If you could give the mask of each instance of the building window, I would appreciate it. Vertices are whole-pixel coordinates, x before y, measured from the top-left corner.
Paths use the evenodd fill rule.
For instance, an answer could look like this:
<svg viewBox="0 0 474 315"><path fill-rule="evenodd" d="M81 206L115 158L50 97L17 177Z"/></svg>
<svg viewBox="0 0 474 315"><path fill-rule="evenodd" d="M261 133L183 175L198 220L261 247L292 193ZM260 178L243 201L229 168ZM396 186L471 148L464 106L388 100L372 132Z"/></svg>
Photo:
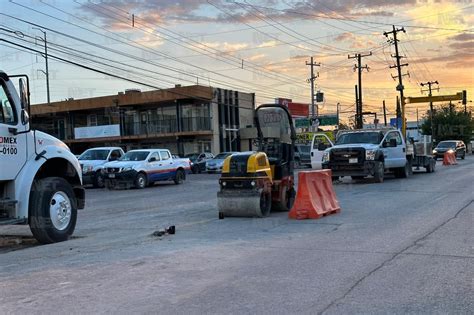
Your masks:
<svg viewBox="0 0 474 315"><path fill-rule="evenodd" d="M98 125L97 120L97 115L95 114L91 114L87 116L87 122L88 126L96 126Z"/></svg>

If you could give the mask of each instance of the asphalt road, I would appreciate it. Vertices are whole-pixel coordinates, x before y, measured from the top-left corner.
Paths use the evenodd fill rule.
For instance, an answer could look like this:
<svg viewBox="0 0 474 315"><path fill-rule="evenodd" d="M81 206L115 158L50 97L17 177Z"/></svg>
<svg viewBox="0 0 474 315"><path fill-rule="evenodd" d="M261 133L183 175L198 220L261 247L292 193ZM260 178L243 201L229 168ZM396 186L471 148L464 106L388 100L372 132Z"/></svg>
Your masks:
<svg viewBox="0 0 474 315"><path fill-rule="evenodd" d="M217 218L216 197L218 175L190 175L184 185L162 184L142 190L114 191L91 189L87 190L87 208L79 213L78 224L74 239L62 243L43 246L36 245L27 227L0 227L4 242L0 247L0 313L162 313L175 314L216 313L256 313L395 314L416 313L437 314L441 313L472 314L474 307L474 157L470 156L455 166L443 166L438 162L436 174L418 173L407 179L388 178L381 184L345 179L334 187L342 208L341 213L316 220L293 221L287 219L286 213L275 213L266 219ZM152 233L169 225L176 225L176 234L156 237Z"/></svg>

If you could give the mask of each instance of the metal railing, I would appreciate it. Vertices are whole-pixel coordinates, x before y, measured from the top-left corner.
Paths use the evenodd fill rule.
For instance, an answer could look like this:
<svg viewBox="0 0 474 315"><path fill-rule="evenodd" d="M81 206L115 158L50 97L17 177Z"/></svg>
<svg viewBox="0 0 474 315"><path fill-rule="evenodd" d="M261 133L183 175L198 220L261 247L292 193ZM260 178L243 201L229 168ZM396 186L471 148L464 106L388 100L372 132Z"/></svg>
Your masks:
<svg viewBox="0 0 474 315"><path fill-rule="evenodd" d="M183 132L202 131L211 130L211 122L210 117L192 117L190 118L181 118L180 123L180 127L178 131L178 124L176 119L157 120L146 122L140 122L125 124L123 127L124 136L135 135L162 134L163 133L174 133L179 131Z"/></svg>

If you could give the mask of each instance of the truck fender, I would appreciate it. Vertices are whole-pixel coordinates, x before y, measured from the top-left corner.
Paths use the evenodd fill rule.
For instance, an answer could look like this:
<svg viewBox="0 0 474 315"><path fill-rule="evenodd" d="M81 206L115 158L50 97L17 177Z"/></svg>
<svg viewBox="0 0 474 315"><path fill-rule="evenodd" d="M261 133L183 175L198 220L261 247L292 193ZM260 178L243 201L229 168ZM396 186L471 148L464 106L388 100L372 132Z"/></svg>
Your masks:
<svg viewBox="0 0 474 315"><path fill-rule="evenodd" d="M82 172L77 158L67 149L60 149L59 151L57 146L46 146L41 148L42 149L40 158L35 158L35 156L30 156L27 162L18 175L15 181L15 196L18 201L18 218L27 218L29 210L29 197L25 199L25 196L29 196L34 181L38 176L42 177L40 173L45 171L51 163L55 163L57 167L61 167L61 163L57 163L62 161L67 170L66 174L54 174L55 168L50 168L55 176L66 178L71 184L78 200L78 208L81 209L84 205L84 191L82 187ZM61 170L56 168L57 172Z"/></svg>
<svg viewBox="0 0 474 315"><path fill-rule="evenodd" d="M385 156L384 157L384 152L381 150L377 150L375 158L376 161L380 161L384 162Z"/></svg>

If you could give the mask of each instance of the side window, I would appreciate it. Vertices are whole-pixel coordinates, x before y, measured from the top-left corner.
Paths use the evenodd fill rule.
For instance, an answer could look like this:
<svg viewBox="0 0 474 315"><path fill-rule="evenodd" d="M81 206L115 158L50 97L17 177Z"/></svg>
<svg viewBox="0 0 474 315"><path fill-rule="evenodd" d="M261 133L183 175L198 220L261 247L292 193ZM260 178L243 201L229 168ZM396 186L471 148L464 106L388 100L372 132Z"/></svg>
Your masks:
<svg viewBox="0 0 474 315"><path fill-rule="evenodd" d="M15 111L7 96L7 95L3 86L0 86L0 98L1 104L0 119L0 123L9 124L15 124L16 122Z"/></svg>
<svg viewBox="0 0 474 315"><path fill-rule="evenodd" d="M169 153L166 151L160 151L161 159L164 160L168 160L170 157Z"/></svg>
<svg viewBox="0 0 474 315"><path fill-rule="evenodd" d="M120 158L121 157L121 153L120 150L113 150L110 156L111 161L112 160L116 160Z"/></svg>
<svg viewBox="0 0 474 315"><path fill-rule="evenodd" d="M397 145L402 145L402 139L399 133L396 133Z"/></svg>
<svg viewBox="0 0 474 315"><path fill-rule="evenodd" d="M388 142L390 142L391 139L396 139L397 145L401 145L402 144L402 140L400 134L397 132L390 132L387 136L385 141Z"/></svg>
<svg viewBox="0 0 474 315"><path fill-rule="evenodd" d="M152 153L149 159L154 158L157 160L155 161L160 161L160 157L158 153L159 152L156 152Z"/></svg>

